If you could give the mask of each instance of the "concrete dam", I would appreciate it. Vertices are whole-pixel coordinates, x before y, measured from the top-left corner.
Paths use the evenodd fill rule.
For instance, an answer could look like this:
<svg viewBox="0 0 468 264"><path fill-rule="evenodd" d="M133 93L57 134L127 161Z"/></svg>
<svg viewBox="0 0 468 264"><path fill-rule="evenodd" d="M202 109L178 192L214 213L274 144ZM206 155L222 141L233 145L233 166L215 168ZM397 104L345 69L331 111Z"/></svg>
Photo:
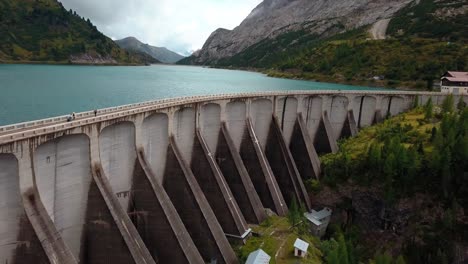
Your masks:
<svg viewBox="0 0 468 264"><path fill-rule="evenodd" d="M354 136L360 128L368 126L409 109L416 99L423 105L430 97L435 104L440 104L446 95L438 93L367 91L301 91L287 92L201 96L154 101L99 110L96 116L93 111L76 114L76 118L68 123L65 116L0 127L0 263L58 263L62 264L89 263L238 263L229 241L245 241L250 235L249 224L258 224L267 218L266 208L281 216L287 215L289 205L294 198L310 210L311 202L304 185L305 180L321 176L319 154L337 151L337 139Z"/></svg>

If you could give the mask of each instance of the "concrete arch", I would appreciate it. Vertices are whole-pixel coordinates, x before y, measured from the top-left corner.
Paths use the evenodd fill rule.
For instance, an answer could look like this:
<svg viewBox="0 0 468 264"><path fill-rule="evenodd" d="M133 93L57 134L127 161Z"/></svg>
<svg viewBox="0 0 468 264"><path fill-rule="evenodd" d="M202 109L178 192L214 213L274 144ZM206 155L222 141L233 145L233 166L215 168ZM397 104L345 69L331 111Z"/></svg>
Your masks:
<svg viewBox="0 0 468 264"><path fill-rule="evenodd" d="M177 111L174 115L173 133L175 141L176 141L182 156L187 163L190 163L192 156L195 134L196 120L196 116L195 109L191 107L185 107Z"/></svg>
<svg viewBox="0 0 468 264"><path fill-rule="evenodd" d="M278 101L276 112L277 117L283 134L285 139L286 143L289 147L295 124L297 119L298 105L298 100L294 97L281 97Z"/></svg>
<svg viewBox="0 0 468 264"><path fill-rule="evenodd" d="M101 132L99 136L99 142L100 158L104 172L109 181L109 182L121 205L124 209L126 211L129 205L130 193L132 185L132 178L135 166L136 159L135 132L135 127L132 122L124 121L105 127Z"/></svg>
<svg viewBox="0 0 468 264"><path fill-rule="evenodd" d="M226 112L225 114L226 118L226 122L228 130L232 138L234 144L238 151L239 150L244 136L246 124L246 116L247 110L245 101L234 101L228 103L226 107Z"/></svg>
<svg viewBox="0 0 468 264"><path fill-rule="evenodd" d="M347 97L341 96L333 96L330 101L330 107L328 113L329 118L331 123L333 127L333 130L335 134L335 138L337 139L341 138L342 131L346 120L347 118L349 101Z"/></svg>
<svg viewBox="0 0 468 264"><path fill-rule="evenodd" d="M167 151L169 143L169 139L168 124L169 120L167 115L163 113L156 113L144 119L142 125L142 143L144 148L144 152L150 166L158 182L162 184L165 171L166 162L167 156Z"/></svg>
<svg viewBox="0 0 468 264"><path fill-rule="evenodd" d="M267 99L256 99L251 102L250 112L250 116L252 120L253 127L255 131L258 140L263 150L265 150L266 145L271 123L272 121L273 105L271 101Z"/></svg>
<svg viewBox="0 0 468 264"><path fill-rule="evenodd" d="M15 251L18 246L18 234L20 230L20 219L24 212L21 202L21 198L19 186L18 161L13 154L0 154L0 233L0 263L13 263L15 256Z"/></svg>
<svg viewBox="0 0 468 264"><path fill-rule="evenodd" d="M60 137L39 146L34 153L34 169L37 188L42 201L51 219L74 256L78 259L80 255L82 235L85 222L88 201L88 194L92 178L91 174L90 155L90 139L84 134L77 134Z"/></svg>
<svg viewBox="0 0 468 264"><path fill-rule="evenodd" d="M217 149L219 135L221 127L221 108L219 104L209 103L202 106L200 110L199 117L199 126L205 140L209 148L212 153L216 153Z"/></svg>
<svg viewBox="0 0 468 264"><path fill-rule="evenodd" d="M360 96L354 98L353 103L353 112L355 121L358 128L369 126L373 124L375 119L375 114L377 103L377 99L372 96Z"/></svg>
<svg viewBox="0 0 468 264"><path fill-rule="evenodd" d="M323 103L323 99L319 96L311 96L313 97L308 97L304 99L303 104L304 109L303 116L305 122L312 141L314 141L322 119L322 115L323 111L322 107Z"/></svg>
<svg viewBox="0 0 468 264"><path fill-rule="evenodd" d="M381 106L383 118L384 117L390 116L394 116L401 113L406 109L405 102L404 98L397 96L387 96L382 99L382 108Z"/></svg>

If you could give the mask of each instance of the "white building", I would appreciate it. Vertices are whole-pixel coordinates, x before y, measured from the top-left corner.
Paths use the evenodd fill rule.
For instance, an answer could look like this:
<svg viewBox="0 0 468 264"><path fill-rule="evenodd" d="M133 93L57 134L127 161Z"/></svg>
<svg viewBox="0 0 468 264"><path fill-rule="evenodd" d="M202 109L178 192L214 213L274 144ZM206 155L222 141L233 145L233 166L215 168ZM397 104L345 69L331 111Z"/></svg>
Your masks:
<svg viewBox="0 0 468 264"><path fill-rule="evenodd" d="M306 256L308 247L309 247L309 243L306 242L298 238L297 238L294 244L294 256L303 258Z"/></svg>
<svg viewBox="0 0 468 264"><path fill-rule="evenodd" d="M468 95L468 72L456 72L450 71L446 73L441 77L441 92L446 93L451 93L455 95Z"/></svg>
<svg viewBox="0 0 468 264"><path fill-rule="evenodd" d="M305 213L304 215L306 218L311 224L311 233L316 236L318 237L322 237L325 233L331 218L332 210L329 208L325 208L320 211L316 211L314 210L313 209L311 213Z"/></svg>
<svg viewBox="0 0 468 264"><path fill-rule="evenodd" d="M271 257L265 252L261 249L259 249L255 251L250 253L247 259L246 264L268 264L270 261Z"/></svg>

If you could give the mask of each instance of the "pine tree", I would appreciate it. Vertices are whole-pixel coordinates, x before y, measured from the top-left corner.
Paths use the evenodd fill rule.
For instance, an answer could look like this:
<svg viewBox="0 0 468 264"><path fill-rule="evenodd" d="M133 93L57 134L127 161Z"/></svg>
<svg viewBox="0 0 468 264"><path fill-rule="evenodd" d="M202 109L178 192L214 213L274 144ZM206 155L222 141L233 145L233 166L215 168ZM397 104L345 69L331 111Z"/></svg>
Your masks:
<svg viewBox="0 0 468 264"><path fill-rule="evenodd" d="M464 102L464 98L463 96L459 96L459 100L457 104L457 109L460 111L464 111L462 110L466 107L466 103Z"/></svg>
<svg viewBox="0 0 468 264"><path fill-rule="evenodd" d="M425 119L427 120L432 119L433 115L433 107L432 98L429 98L424 107Z"/></svg>
<svg viewBox="0 0 468 264"><path fill-rule="evenodd" d="M452 94L447 95L443 101L441 108L443 113L450 113L454 111L454 99Z"/></svg>

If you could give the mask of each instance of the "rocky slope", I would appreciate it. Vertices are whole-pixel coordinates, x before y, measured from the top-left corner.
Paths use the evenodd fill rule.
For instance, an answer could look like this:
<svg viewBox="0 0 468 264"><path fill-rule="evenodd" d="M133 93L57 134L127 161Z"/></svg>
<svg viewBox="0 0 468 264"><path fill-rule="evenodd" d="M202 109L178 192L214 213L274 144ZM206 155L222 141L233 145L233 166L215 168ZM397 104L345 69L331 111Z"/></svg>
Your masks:
<svg viewBox="0 0 468 264"><path fill-rule="evenodd" d="M312 34L323 36L329 36L366 25L375 23L376 21L390 17L399 10L409 4L413 0L397 0L393 1L377 0L340 0L336 1L322 0L265 0L255 8L241 24L233 30L219 29L212 33L204 45L198 56L191 58L192 63L199 64L206 64L214 62L222 58L230 57L267 38L272 39L286 32L304 30Z"/></svg>
<svg viewBox="0 0 468 264"><path fill-rule="evenodd" d="M158 60L164 63L174 63L184 58L184 56L178 54L172 51L171 51L164 47L157 47L142 43L137 39L133 37L128 37L123 39L115 41L120 47L126 50L131 51L137 51L145 53Z"/></svg>

